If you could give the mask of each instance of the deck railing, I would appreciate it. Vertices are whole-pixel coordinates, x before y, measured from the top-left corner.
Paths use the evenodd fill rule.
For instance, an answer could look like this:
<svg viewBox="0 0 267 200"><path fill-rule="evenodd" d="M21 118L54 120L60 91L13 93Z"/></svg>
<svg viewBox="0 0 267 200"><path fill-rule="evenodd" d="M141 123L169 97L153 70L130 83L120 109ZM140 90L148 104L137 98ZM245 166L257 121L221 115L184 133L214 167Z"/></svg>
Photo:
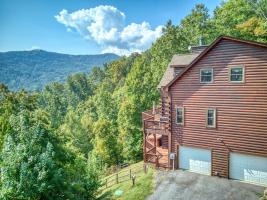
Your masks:
<svg viewBox="0 0 267 200"><path fill-rule="evenodd" d="M162 115L162 108L160 107L158 108L153 110L149 110L142 113L143 124L144 136L144 160L146 163L150 163L154 165L156 167L163 168L167 168L168 166L168 155L162 154L157 150L164 148L156 145L158 140L156 138L160 135L163 137L169 136L170 130L169 119L167 115L163 116Z"/></svg>
<svg viewBox="0 0 267 200"><path fill-rule="evenodd" d="M156 129L163 130L167 128L169 128L169 123L165 121L160 121L148 120L144 120L144 128L149 129L151 128Z"/></svg>
<svg viewBox="0 0 267 200"><path fill-rule="evenodd" d="M154 119L155 115L160 115L161 113L161 107L156 108L153 112L153 109L142 112L142 116L143 120L149 120Z"/></svg>

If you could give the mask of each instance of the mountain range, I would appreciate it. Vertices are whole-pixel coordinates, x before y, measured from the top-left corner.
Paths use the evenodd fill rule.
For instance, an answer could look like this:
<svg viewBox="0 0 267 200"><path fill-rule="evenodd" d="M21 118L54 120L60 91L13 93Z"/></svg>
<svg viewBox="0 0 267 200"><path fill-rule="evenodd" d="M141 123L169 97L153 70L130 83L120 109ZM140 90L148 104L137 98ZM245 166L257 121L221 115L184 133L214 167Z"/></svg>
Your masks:
<svg viewBox="0 0 267 200"><path fill-rule="evenodd" d="M0 83L4 83L8 86L10 90L16 90L25 89L30 91L41 90L45 85L55 81L59 82L63 82L68 75L75 73L82 72L89 73L91 69L95 66L102 66L106 63L110 62L119 58L119 56L111 53L95 55L73 55L50 52L42 50L32 50L30 51L18 51L0 52Z"/></svg>

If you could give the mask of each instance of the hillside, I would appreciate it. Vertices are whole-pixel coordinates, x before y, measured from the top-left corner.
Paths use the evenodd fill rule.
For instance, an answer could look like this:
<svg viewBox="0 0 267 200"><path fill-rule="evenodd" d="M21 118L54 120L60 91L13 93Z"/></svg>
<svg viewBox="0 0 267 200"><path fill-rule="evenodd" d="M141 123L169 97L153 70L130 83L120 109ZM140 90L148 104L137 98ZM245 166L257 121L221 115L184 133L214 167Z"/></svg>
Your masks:
<svg viewBox="0 0 267 200"><path fill-rule="evenodd" d="M41 50L33 50L31 51L20 51L0 52L0 83L4 83L8 85L11 90L18 90L23 88L29 90L38 90L42 89L45 85L51 82L63 82L67 76L73 73L80 72L84 72L88 73L93 66L101 66L105 63L107 63L118 58L119 56L112 54L88 55L72 55L49 52Z"/></svg>
<svg viewBox="0 0 267 200"><path fill-rule="evenodd" d="M143 162L139 162L131 165L103 179L103 184L99 191L99 195L98 200L106 200L110 199L119 200L143 200L152 193L154 189L154 185L155 169L150 167L147 168L147 173L144 172ZM131 170L131 177L134 176L135 178L135 185L133 186L132 180L129 176ZM116 179L118 182L117 184ZM115 178L118 177L118 179Z"/></svg>

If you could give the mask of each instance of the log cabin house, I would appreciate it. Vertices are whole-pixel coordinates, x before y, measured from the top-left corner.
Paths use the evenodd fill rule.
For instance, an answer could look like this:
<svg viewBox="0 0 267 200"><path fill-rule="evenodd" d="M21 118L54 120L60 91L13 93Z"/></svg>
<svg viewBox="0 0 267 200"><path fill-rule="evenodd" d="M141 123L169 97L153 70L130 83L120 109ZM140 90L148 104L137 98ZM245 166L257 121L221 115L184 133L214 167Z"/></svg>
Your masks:
<svg viewBox="0 0 267 200"><path fill-rule="evenodd" d="M191 54L174 55L163 76L158 87L161 94L161 107L142 113L143 125L143 147L145 163L152 163L158 167L173 169L183 169L199 173L251 182L262 185L267 185L267 44L243 40L225 36L221 36L208 46L191 47Z"/></svg>

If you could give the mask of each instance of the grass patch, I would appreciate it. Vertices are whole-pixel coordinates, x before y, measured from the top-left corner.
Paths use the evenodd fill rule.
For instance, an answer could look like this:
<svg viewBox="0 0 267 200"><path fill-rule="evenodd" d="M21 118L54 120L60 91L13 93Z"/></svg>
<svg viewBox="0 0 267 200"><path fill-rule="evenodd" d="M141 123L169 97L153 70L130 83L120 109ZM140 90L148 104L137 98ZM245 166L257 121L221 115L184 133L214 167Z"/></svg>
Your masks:
<svg viewBox="0 0 267 200"><path fill-rule="evenodd" d="M132 181L127 181L114 185L111 187L103 190L100 195L98 199L99 200L142 200L152 193L154 186L154 180L153 182L154 176L154 169L150 168L149 167L147 175L143 171L136 175L138 176L137 177L135 181L135 186L132 186ZM123 191L122 195L118 197L114 194L116 190L120 190Z"/></svg>
<svg viewBox="0 0 267 200"><path fill-rule="evenodd" d="M132 168L143 168L143 166L144 162L142 161L137 163L132 164L127 167L124 168L119 171L121 173L125 173L129 172L129 169ZM104 178L108 178L112 176L114 176L115 172L113 173L103 177Z"/></svg>
<svg viewBox="0 0 267 200"><path fill-rule="evenodd" d="M257 192L255 193L258 198L261 198L265 195L263 193L259 193ZM264 200L264 199L263 198L263 200Z"/></svg>

